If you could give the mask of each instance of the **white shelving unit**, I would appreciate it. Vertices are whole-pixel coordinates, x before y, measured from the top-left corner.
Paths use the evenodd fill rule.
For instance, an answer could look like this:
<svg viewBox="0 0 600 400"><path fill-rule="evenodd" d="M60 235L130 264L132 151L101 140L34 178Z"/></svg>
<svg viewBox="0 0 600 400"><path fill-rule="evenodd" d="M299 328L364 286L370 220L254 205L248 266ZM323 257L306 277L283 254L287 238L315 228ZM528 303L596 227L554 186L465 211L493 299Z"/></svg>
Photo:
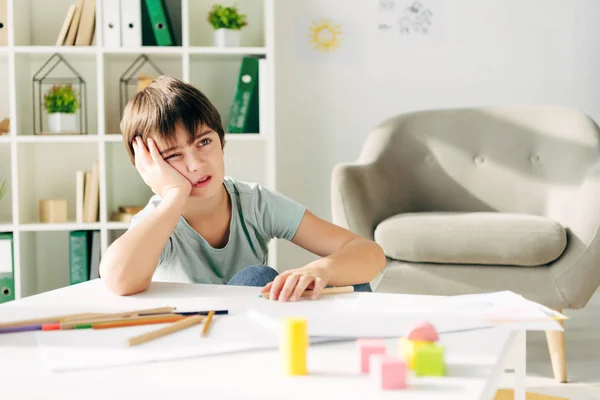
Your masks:
<svg viewBox="0 0 600 400"><path fill-rule="evenodd" d="M0 115L10 115L11 133L0 137L0 178L9 178L9 190L0 204L0 232L13 232L14 241L15 295L16 299L69 285L69 265L68 234L74 230L99 230L101 234L101 249L103 254L112 242L128 228L128 223L109 221L110 215L122 205L145 205L152 194L129 161L119 131L119 78L140 54L145 54L165 73L192 84L204 92L216 106L226 127L232 100L242 58L247 55L258 55L267 59L261 94L261 134L227 134L225 150L226 174L241 180L256 182L275 190L275 177L273 0L235 0L240 11L247 14L249 25L242 30L241 48L212 48L212 29L206 20L209 8L220 0L166 0L171 5L181 6L181 47L104 48L102 44L102 0L96 0L96 30L92 46L53 46L68 8L76 0L7 0L8 46L0 47ZM34 136L32 88L33 75L53 53L59 53L82 75L86 82L88 130L87 135ZM75 223L75 171L88 170L97 159L100 169L99 221L95 223ZM46 198L67 198L69 222L62 224L39 223L38 208L39 200ZM276 262L276 247L273 242L270 248L271 266Z"/></svg>

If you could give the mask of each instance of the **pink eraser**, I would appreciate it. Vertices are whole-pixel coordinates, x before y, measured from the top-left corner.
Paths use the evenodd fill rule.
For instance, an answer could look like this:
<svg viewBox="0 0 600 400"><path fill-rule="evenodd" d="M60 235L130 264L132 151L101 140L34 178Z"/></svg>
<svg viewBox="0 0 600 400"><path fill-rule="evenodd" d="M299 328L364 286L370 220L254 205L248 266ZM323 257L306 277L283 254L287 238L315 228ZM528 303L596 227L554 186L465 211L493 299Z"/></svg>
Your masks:
<svg viewBox="0 0 600 400"><path fill-rule="evenodd" d="M385 354L386 350L385 343L383 339L367 339L363 338L361 339L357 339L356 343L359 350L360 357L361 373L369 373L369 359L371 355L378 354Z"/></svg>
<svg viewBox="0 0 600 400"><path fill-rule="evenodd" d="M435 342L439 340L438 334L436 330L432 324L428 322L422 322L413 327L409 332L406 339L413 341L422 341Z"/></svg>
<svg viewBox="0 0 600 400"><path fill-rule="evenodd" d="M375 355L370 358L370 375L383 390L406 389L407 364L400 358L395 356L385 355Z"/></svg>

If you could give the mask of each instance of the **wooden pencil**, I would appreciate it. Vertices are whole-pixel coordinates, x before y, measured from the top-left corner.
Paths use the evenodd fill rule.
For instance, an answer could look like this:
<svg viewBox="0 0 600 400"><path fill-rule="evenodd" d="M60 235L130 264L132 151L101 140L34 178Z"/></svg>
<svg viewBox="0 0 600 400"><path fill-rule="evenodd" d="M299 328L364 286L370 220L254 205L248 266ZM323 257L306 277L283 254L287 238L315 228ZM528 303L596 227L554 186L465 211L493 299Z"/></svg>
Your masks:
<svg viewBox="0 0 600 400"><path fill-rule="evenodd" d="M132 317L149 315L164 314L173 312L177 308L173 307L161 307L155 308L138 310L115 313L106 313L98 315L98 317L116 318L127 317ZM64 322L73 322L81 320L89 319L91 318L84 316L79 317L72 317L65 320Z"/></svg>
<svg viewBox="0 0 600 400"><path fill-rule="evenodd" d="M170 323L180 321L188 317L184 316L173 315L169 316L166 316L155 318L140 320L129 321L125 320L118 322L104 322L91 324L91 329L105 329L114 328L135 326L155 324Z"/></svg>
<svg viewBox="0 0 600 400"><path fill-rule="evenodd" d="M187 317L166 327L162 328L133 337L127 340L126 344L129 346L133 346L141 344L167 335L181 330L198 324L202 321L205 317L201 315Z"/></svg>
<svg viewBox="0 0 600 400"><path fill-rule="evenodd" d="M208 314L207 318L204 324L201 334L201 336L205 336L208 331L212 318L215 313L214 309L213 311L212 309Z"/></svg>
<svg viewBox="0 0 600 400"><path fill-rule="evenodd" d="M182 317L177 314L167 313L165 314L148 315L137 317L119 317L121 318L108 317L88 319L62 323L60 325L61 330L73 329L79 325L87 325L103 323L117 323L124 322L145 321L155 319L157 318Z"/></svg>
<svg viewBox="0 0 600 400"><path fill-rule="evenodd" d="M340 286L342 287L337 287L325 288L321 290L320 295L328 295L339 294L350 293L354 292L354 286ZM305 290L301 297L311 297L315 291L312 290ZM261 297L268 299L271 293L267 292L265 293L261 293Z"/></svg>

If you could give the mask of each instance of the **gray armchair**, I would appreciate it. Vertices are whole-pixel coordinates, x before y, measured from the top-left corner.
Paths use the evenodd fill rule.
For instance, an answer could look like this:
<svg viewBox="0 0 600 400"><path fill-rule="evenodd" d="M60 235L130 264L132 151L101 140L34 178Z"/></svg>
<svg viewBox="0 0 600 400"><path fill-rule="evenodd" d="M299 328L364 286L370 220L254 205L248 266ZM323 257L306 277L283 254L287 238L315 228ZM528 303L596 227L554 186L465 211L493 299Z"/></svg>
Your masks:
<svg viewBox="0 0 600 400"><path fill-rule="evenodd" d="M600 130L593 120L577 110L545 106L523 106L421 111L397 116L383 122L370 133L357 162L337 165L332 175L332 210L333 222L379 243L385 251L388 260L386 268L371 284L376 292L451 295L509 290L558 310L584 307L600 283ZM547 333L556 380L566 381L564 333Z"/></svg>

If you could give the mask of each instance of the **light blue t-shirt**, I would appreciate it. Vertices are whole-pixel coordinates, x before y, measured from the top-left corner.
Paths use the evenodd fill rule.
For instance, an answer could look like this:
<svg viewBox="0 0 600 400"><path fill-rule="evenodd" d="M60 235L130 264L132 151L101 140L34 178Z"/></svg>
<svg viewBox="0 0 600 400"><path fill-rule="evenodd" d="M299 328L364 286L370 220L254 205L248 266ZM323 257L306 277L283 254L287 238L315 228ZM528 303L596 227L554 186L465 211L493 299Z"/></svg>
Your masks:
<svg viewBox="0 0 600 400"><path fill-rule="evenodd" d="M225 247L219 249L211 247L209 243L190 226L182 215L161 253L158 266L153 276L152 281L221 284L227 283L235 273L247 266L267 263L268 243L274 237L290 240L294 237L305 211L305 207L293 200L283 195L256 184L243 182L227 177L223 181L231 200L232 213L231 217L229 238ZM162 199L155 194L150 200L146 207L132 219L130 229L158 206Z"/></svg>

